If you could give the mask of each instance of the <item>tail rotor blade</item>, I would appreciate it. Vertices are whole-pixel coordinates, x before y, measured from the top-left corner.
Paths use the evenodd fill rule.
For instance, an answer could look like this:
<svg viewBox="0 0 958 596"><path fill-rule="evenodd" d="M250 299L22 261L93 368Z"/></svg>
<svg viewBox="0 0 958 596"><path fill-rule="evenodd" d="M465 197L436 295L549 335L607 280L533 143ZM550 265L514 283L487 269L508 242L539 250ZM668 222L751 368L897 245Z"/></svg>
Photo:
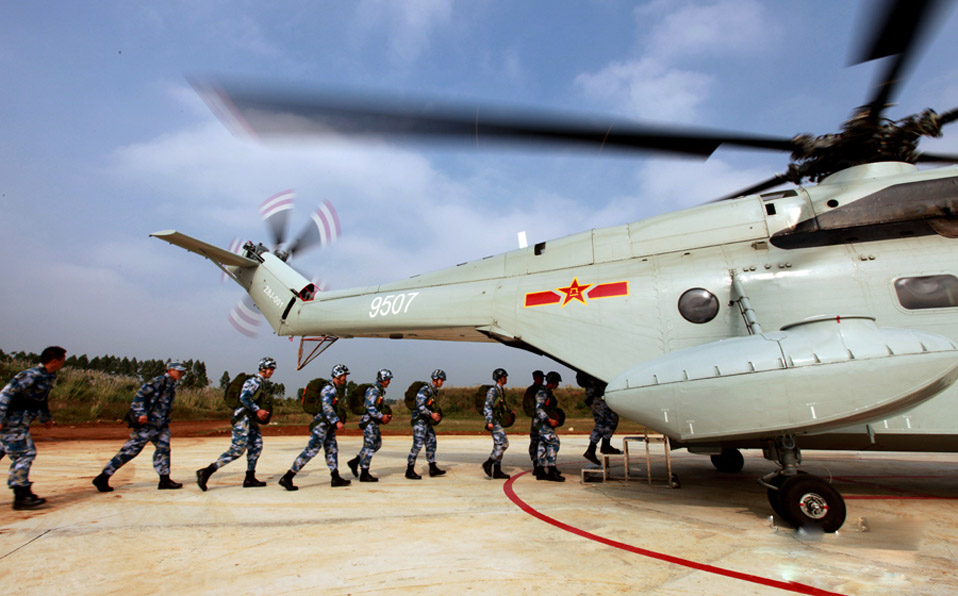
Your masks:
<svg viewBox="0 0 958 596"><path fill-rule="evenodd" d="M267 225L272 235L274 246L278 246L285 242L286 232L289 213L293 207L295 194L293 190L285 190L265 200L260 206L260 215L262 219Z"/></svg>
<svg viewBox="0 0 958 596"><path fill-rule="evenodd" d="M248 337L253 338L257 336L261 318L261 314L251 299L248 295L244 295L242 299L237 303L231 311L228 317L230 324L239 332Z"/></svg>
<svg viewBox="0 0 958 596"><path fill-rule="evenodd" d="M316 245L325 246L338 240L342 233L338 215L331 202L325 199L311 215L311 221L289 247L290 254L296 254Z"/></svg>

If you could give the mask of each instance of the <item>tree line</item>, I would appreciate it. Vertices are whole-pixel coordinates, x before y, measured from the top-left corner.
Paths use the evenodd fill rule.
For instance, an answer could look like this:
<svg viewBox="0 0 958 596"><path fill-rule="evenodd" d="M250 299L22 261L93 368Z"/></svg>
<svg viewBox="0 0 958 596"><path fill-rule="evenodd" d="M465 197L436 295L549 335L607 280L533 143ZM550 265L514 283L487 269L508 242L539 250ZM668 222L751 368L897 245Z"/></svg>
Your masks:
<svg viewBox="0 0 958 596"><path fill-rule="evenodd" d="M78 355L70 354L66 359L65 366L77 369L98 371L110 374L137 377L144 382L154 377L165 373L167 360L155 359L137 360L136 358L120 357L112 355L95 356L91 359L85 354ZM180 382L180 386L190 388L203 388L210 385L205 362L191 359L182 362L187 371ZM6 353L0 348L0 360L6 361L15 360L34 362L39 362L40 356L36 353L21 351Z"/></svg>

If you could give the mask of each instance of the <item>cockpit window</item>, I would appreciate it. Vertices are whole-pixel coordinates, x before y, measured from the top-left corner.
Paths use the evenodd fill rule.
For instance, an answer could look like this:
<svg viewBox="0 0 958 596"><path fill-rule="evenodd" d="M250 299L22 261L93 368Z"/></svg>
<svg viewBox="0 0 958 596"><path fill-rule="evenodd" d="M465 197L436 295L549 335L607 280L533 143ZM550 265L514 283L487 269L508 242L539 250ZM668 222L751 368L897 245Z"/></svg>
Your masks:
<svg viewBox="0 0 958 596"><path fill-rule="evenodd" d="M902 278L895 281L894 285L899 301L903 307L910 310L953 307L958 306L958 278L952 275L934 275L929 276Z"/></svg>

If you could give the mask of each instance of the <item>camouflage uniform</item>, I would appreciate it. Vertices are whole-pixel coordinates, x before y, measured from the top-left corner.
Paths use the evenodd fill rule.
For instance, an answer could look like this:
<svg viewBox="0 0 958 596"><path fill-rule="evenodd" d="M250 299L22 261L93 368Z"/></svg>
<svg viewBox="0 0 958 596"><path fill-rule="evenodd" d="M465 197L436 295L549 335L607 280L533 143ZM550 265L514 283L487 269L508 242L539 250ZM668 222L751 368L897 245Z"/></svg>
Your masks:
<svg viewBox="0 0 958 596"><path fill-rule="evenodd" d="M538 427L539 435L538 462L541 467L555 467L560 443L558 435L548 421L549 417L545 410L546 406L555 407L555 399L550 389L544 388L538 391L536 395L536 408L534 422Z"/></svg>
<svg viewBox="0 0 958 596"><path fill-rule="evenodd" d="M489 457L495 463L501 462L504 452L509 446L509 442L505 430L499 422L494 419L494 408L497 403L505 399L505 393L503 388L498 384L494 384L487 392L483 410L485 417L487 426L492 425L491 435L494 441L494 445Z"/></svg>
<svg viewBox="0 0 958 596"><path fill-rule="evenodd" d="M43 423L53 421L49 410L48 397L55 383L56 373L48 372L43 364L18 373L0 392L0 447L11 459L8 481L8 487L30 487L29 472L37 451L28 427L36 417Z"/></svg>
<svg viewBox="0 0 958 596"><path fill-rule="evenodd" d="M432 425L428 421L434 412L426 405L437 396L437 389L432 385L427 384L420 388L416 396L415 407L411 412L411 423L413 427L413 444L407 460L407 466L414 466L420 450L425 446L427 462L431 464L436 463L435 456L437 445L436 433Z"/></svg>
<svg viewBox="0 0 958 596"><path fill-rule="evenodd" d="M155 448L153 460L154 469L159 476L170 475L170 415L175 395L177 382L168 373L156 377L143 385L135 395L131 405L131 411L135 417L147 416L147 422L139 427L133 429L127 442L101 472L107 476L112 476L119 468L139 454L147 442L153 442Z"/></svg>
<svg viewBox="0 0 958 596"><path fill-rule="evenodd" d="M335 383L328 383L321 391L321 411L315 415L310 427L311 433L309 441L306 447L293 463L290 469L293 473L297 473L318 453L321 448L325 451L327 465L331 472L338 470L338 445L336 435L336 424L340 421L334 409L333 404L337 396L337 389Z"/></svg>
<svg viewBox="0 0 958 596"><path fill-rule="evenodd" d="M539 433L538 422L534 416L530 420L530 444L528 449L530 458L534 466L538 461L538 449L540 440ZM525 391L534 390L537 392L545 387L534 383Z"/></svg>
<svg viewBox="0 0 958 596"><path fill-rule="evenodd" d="M594 428L590 436L590 443L598 443L601 439L610 440L617 427L619 420L619 416L609 408L604 399L604 396L592 388L588 391L594 391L591 407L594 421Z"/></svg>
<svg viewBox="0 0 958 596"><path fill-rule="evenodd" d="M254 472L263 447L263 441L256 415L260 408L254 402L256 395L262 387L266 379L258 374L252 376L244 383L239 397L241 404L233 413L232 422L232 436L230 448L212 464L214 471L239 458L247 450L247 472Z"/></svg>
<svg viewBox="0 0 958 596"><path fill-rule="evenodd" d="M384 387L378 381L366 390L364 401L365 413L361 416L360 424L363 428L363 446L359 454L359 467L364 470L368 470L374 453L380 449L382 444L381 435L379 426L383 418L379 408L386 392Z"/></svg>

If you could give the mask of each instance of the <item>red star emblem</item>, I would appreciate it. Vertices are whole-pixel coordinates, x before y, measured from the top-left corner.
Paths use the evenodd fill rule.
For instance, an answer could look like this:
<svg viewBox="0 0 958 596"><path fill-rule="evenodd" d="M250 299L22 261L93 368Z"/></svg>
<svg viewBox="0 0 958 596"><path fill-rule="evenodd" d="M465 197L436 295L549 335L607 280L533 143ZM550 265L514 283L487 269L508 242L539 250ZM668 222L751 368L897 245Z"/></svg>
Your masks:
<svg viewBox="0 0 958 596"><path fill-rule="evenodd" d="M565 297L562 302L562 307L563 307L572 300L577 300L583 304L587 304L584 297L584 292L594 284L579 285L577 278L575 277L571 285L563 288L556 288L556 290L565 294Z"/></svg>

